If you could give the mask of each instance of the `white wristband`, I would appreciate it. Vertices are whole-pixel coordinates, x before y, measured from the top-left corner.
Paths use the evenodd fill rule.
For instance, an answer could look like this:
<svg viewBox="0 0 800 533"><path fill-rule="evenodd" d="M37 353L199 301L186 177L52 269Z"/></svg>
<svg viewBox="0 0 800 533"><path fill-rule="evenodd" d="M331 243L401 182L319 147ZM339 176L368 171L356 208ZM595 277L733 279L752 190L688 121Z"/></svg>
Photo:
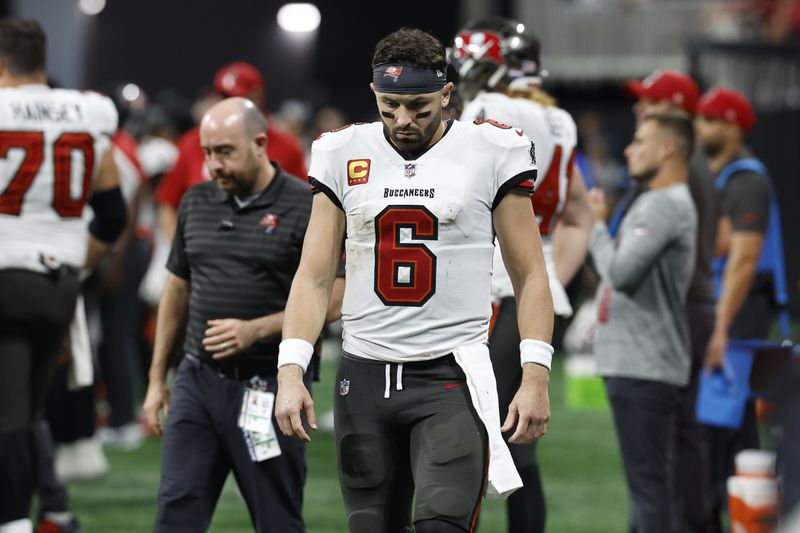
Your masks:
<svg viewBox="0 0 800 533"><path fill-rule="evenodd" d="M313 345L302 339L286 339L281 342L279 346L278 364L278 368L286 365L293 364L300 366L305 373L313 355L314 349Z"/></svg>
<svg viewBox="0 0 800 533"><path fill-rule="evenodd" d="M535 363L545 367L550 371L554 349L550 344L539 340L531 339L523 339L520 343L520 364L523 365L526 363Z"/></svg>

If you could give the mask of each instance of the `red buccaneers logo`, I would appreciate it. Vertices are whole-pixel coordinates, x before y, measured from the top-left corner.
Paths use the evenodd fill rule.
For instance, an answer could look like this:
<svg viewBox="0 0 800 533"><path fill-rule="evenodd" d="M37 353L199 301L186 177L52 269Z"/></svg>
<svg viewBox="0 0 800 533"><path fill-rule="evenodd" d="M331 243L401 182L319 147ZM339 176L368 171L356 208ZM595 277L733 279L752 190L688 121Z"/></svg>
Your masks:
<svg viewBox="0 0 800 533"><path fill-rule="evenodd" d="M604 286L601 293L600 299L597 310L598 312L597 318L599 323L604 324L608 323L610 314L610 304L611 294L612 290L610 286Z"/></svg>
<svg viewBox="0 0 800 533"><path fill-rule="evenodd" d="M503 41L500 35L493 32L473 31L465 31L458 34L455 40L455 52L457 56L462 59L469 57L477 61L482 61L486 60L491 61L497 64L506 64L502 56L503 48Z"/></svg>
<svg viewBox="0 0 800 533"><path fill-rule="evenodd" d="M259 223L261 225L265 228L265 233L272 233L277 226L279 221L278 217L270 213L265 213Z"/></svg>
<svg viewBox="0 0 800 533"><path fill-rule="evenodd" d="M394 82L396 82L402 72L403 68L402 66L388 66L384 74L384 77L389 77L393 78Z"/></svg>

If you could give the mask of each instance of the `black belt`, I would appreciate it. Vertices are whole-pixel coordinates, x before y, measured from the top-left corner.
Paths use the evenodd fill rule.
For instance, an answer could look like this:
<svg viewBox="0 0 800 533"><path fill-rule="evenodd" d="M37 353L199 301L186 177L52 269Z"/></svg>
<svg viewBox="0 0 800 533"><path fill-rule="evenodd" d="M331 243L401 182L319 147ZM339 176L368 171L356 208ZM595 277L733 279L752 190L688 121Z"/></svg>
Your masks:
<svg viewBox="0 0 800 533"><path fill-rule="evenodd" d="M207 367L219 376L224 378L242 381L248 380L255 376L266 377L275 375L277 371L277 365L270 369L272 361L268 358L261 360L249 360L232 362L226 361L222 361L218 362L214 360L202 359L194 355L186 353L185 358L198 367L201 365Z"/></svg>
<svg viewBox="0 0 800 533"><path fill-rule="evenodd" d="M40 262L45 268L48 274L55 277L62 275L69 275L77 278L80 274L80 268L74 266L60 261L60 260L51 256L47 256L43 254L40 254Z"/></svg>
<svg viewBox="0 0 800 533"><path fill-rule="evenodd" d="M405 368L412 369L426 370L440 366L449 366L456 365L460 366L456 361L453 353L449 353L436 358L418 361L410 361L402 363ZM342 351L341 356L346 359L359 363L381 365L391 364L395 365L400 363L394 361L390 361L364 358L347 352Z"/></svg>

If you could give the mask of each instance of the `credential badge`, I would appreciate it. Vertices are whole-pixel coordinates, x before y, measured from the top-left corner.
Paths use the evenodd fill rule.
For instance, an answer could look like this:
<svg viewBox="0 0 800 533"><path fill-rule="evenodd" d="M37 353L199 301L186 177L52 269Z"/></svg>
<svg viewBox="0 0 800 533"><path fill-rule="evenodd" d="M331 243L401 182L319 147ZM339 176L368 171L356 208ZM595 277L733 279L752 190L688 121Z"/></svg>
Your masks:
<svg viewBox="0 0 800 533"><path fill-rule="evenodd" d="M339 382L339 392L340 396L345 396L349 393L350 389L350 380L348 379L344 379Z"/></svg>

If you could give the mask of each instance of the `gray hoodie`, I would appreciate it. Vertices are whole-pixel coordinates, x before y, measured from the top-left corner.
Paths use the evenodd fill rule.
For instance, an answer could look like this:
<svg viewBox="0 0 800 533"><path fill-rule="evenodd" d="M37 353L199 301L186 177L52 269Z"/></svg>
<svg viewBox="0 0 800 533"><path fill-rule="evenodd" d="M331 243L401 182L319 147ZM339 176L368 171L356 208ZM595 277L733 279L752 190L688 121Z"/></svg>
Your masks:
<svg viewBox="0 0 800 533"><path fill-rule="evenodd" d="M688 384L690 364L689 336L685 310L687 293L695 265L697 216L688 186L681 184L643 193L625 215L615 242L610 236L605 223L597 222L594 227L589 250L602 280L597 292L598 312L598 332L594 350L598 372L601 376L638 378L682 386Z"/></svg>

